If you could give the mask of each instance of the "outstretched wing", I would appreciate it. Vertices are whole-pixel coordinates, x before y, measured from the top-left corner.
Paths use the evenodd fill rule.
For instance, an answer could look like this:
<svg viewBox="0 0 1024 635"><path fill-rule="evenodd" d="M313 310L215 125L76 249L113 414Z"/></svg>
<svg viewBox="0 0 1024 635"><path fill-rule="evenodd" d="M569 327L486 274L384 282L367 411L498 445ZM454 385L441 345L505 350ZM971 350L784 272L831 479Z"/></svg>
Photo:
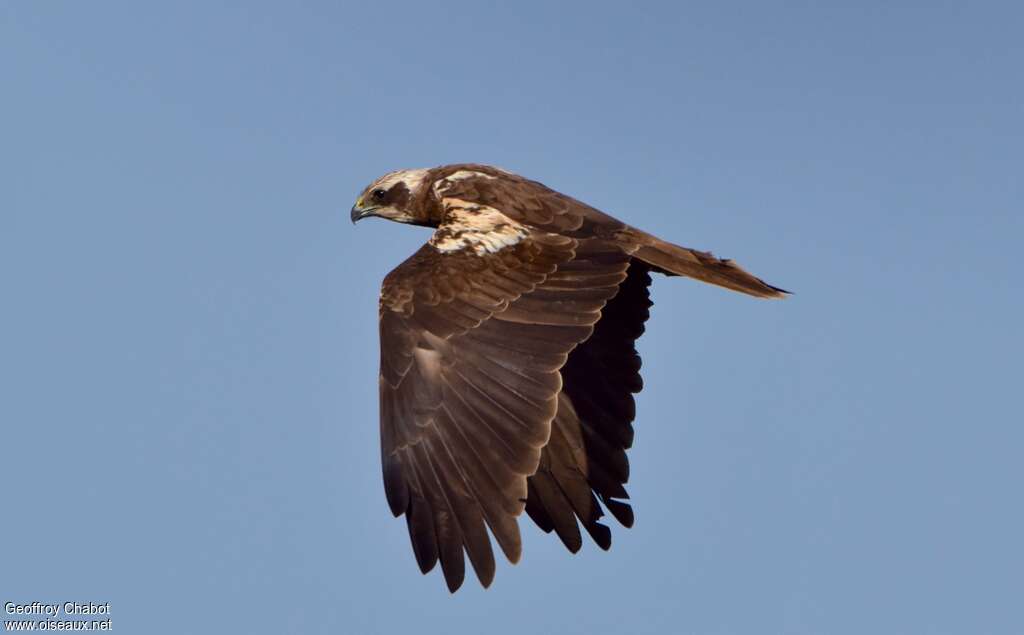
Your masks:
<svg viewBox="0 0 1024 635"><path fill-rule="evenodd" d="M550 435L562 384L559 372L572 348L589 337L606 301L615 295L629 259L616 244L595 239L583 240L548 232L513 221L498 208L448 200L448 216L429 243L386 277L382 291L380 321L382 358L380 383L382 454L385 489L392 513L405 516L417 562L424 573L440 561L449 590L456 590L464 580L464 550L484 587L493 580L495 564L485 524L512 563L520 557L521 545L516 517L523 512L527 495L527 477L535 472Z"/></svg>

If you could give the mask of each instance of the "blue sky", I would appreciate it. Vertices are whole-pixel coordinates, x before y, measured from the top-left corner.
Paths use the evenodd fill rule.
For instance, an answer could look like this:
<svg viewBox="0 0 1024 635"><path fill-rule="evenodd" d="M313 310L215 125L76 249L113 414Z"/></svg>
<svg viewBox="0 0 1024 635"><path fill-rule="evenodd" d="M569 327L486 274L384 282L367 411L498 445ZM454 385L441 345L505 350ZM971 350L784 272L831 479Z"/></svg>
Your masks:
<svg viewBox="0 0 1024 635"><path fill-rule="evenodd" d="M1021 7L1015 3L568 3L138 3L112 2L0 3L0 290L2 546L0 601L110 601L114 629L124 632L482 633L1020 633L1024 519L1020 504L1022 307L1017 255L1024 232ZM639 400L630 486L638 522L628 531L614 526L610 553L588 544L576 557L524 520L524 557L516 567L501 562L490 591L471 582L450 597L439 574L418 574L404 526L387 511L378 470L376 301L381 277L427 239L425 231L382 222L348 223L347 210L363 186L387 170L463 161L494 163L545 182L657 235L730 258L797 295L784 302L762 302L678 278L655 281L653 318L641 343L647 385Z"/></svg>

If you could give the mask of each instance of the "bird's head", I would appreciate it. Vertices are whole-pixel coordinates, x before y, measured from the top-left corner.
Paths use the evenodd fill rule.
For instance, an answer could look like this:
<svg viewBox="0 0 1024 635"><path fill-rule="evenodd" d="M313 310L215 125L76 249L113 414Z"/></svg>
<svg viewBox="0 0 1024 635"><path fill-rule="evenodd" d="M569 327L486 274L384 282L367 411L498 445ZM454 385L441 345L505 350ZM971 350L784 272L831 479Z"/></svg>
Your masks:
<svg viewBox="0 0 1024 635"><path fill-rule="evenodd" d="M427 181L427 169L411 169L392 172L377 179L361 193L351 211L351 219L353 223L364 218L375 216L398 222L421 225L431 224L424 202L424 195L430 185Z"/></svg>

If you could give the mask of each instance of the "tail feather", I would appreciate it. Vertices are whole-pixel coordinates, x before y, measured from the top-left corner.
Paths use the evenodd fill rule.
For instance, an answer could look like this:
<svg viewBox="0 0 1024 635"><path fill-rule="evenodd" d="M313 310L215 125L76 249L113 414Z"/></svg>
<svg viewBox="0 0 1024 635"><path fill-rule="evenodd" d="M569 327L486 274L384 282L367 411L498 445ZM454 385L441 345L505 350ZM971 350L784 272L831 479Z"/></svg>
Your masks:
<svg viewBox="0 0 1024 635"><path fill-rule="evenodd" d="M747 272L731 260L718 258L709 252L703 252L675 245L633 229L627 237L637 246L632 256L652 265L655 269L667 275L685 276L760 298L783 298L791 292L769 284Z"/></svg>

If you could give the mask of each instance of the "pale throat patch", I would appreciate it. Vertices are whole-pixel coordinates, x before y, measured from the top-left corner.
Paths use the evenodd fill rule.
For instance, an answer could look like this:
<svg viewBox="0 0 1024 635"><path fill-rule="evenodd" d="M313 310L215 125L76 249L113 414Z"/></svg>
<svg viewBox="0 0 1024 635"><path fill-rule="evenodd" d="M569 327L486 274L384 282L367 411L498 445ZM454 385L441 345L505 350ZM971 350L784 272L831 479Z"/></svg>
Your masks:
<svg viewBox="0 0 1024 635"><path fill-rule="evenodd" d="M496 208L472 203L458 199L445 199L447 210L445 219L428 242L439 251L445 254L469 249L478 255L497 252L521 242L529 233L525 226L511 219Z"/></svg>

